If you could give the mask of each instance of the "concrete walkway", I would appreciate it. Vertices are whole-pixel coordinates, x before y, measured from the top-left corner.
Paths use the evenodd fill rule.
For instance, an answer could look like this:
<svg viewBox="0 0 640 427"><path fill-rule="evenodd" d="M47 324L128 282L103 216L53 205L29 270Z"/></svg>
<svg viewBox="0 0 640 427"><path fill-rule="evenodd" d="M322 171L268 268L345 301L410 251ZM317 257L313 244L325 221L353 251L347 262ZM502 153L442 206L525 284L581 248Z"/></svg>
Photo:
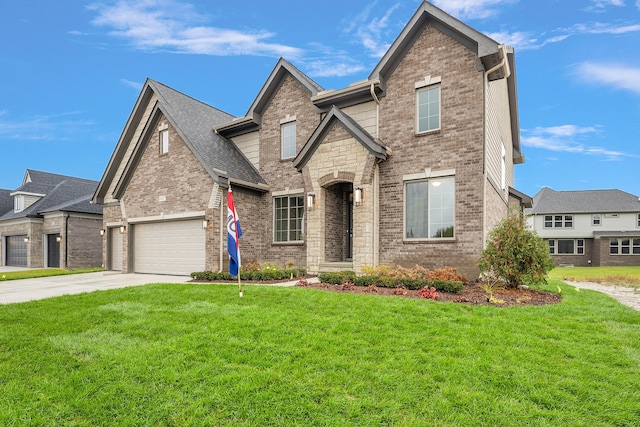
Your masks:
<svg viewBox="0 0 640 427"><path fill-rule="evenodd" d="M597 283L587 282L572 282L564 281L568 284L583 289L587 289L601 292L610 296L616 299L621 303L634 309L640 311L640 291L633 288L626 287L615 285L605 285Z"/></svg>
<svg viewBox="0 0 640 427"><path fill-rule="evenodd" d="M0 281L0 304L15 303L48 298L57 296L82 293L133 286L138 286L151 283L186 283L192 279L188 276L176 276L141 274L126 274L97 272L28 279Z"/></svg>

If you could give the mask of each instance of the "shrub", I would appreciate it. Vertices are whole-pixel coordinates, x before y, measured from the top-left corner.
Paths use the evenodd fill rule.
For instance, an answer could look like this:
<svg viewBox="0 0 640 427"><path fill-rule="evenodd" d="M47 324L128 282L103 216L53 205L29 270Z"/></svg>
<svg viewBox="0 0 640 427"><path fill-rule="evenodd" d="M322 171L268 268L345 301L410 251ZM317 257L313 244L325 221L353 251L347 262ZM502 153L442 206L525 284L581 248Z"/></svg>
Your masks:
<svg viewBox="0 0 640 427"><path fill-rule="evenodd" d="M488 241L479 261L479 266L481 271L505 281L509 287L516 287L520 285L535 285L546 282L546 275L554 267L547 244L532 231L526 228L524 216L518 212L511 212L507 218L500 223L490 232Z"/></svg>
<svg viewBox="0 0 640 427"><path fill-rule="evenodd" d="M425 286L419 290L418 295L422 298L436 300L439 296L438 292L437 292L435 287L431 287Z"/></svg>
<svg viewBox="0 0 640 427"><path fill-rule="evenodd" d="M348 282L354 283L356 279L356 275L354 271L341 271L339 272L330 272L322 273L318 275L318 279L323 283L327 283L331 284L340 285L343 283Z"/></svg>

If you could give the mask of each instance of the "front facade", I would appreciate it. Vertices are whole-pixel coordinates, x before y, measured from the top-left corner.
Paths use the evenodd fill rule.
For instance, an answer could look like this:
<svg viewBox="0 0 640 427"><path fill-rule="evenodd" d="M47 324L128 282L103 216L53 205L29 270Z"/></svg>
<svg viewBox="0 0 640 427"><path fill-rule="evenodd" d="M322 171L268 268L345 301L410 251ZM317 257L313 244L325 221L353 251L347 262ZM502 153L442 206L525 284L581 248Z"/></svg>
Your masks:
<svg viewBox="0 0 640 427"><path fill-rule="evenodd" d="M100 231L102 224L102 206L90 204L90 200L98 183L94 181L33 170L27 170L21 187L8 193L12 203L10 209L0 216L0 265L30 268L83 268L100 267L102 262Z"/></svg>
<svg viewBox="0 0 640 427"><path fill-rule="evenodd" d="M361 270L362 266L393 265L457 268L469 275L477 275L477 262L490 229L506 216L516 193L512 188L514 164L524 161L520 151L513 49L497 43L424 1L367 79L340 90L326 91L288 61L280 59L244 117L235 118L154 81L147 80L93 198L104 206L104 260L108 270L182 274L203 270L226 269L226 189L231 186L244 233L240 243L243 262L290 264L306 268L311 273L334 269Z"/></svg>
<svg viewBox="0 0 640 427"><path fill-rule="evenodd" d="M556 191L545 187L534 198L533 208L527 211L527 219L529 227L548 243L550 252L556 265L565 266L640 266L640 200L637 196L617 190Z"/></svg>

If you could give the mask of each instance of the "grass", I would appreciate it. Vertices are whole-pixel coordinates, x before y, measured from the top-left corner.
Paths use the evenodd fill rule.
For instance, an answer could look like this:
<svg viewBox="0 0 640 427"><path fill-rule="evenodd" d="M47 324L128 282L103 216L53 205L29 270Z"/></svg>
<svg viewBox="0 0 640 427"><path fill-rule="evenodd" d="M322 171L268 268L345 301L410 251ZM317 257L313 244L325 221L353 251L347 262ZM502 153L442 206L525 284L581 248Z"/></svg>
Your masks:
<svg viewBox="0 0 640 427"><path fill-rule="evenodd" d="M640 266L630 266L628 267L559 267L555 268L548 274L551 279L570 281L581 281L624 286L640 289Z"/></svg>
<svg viewBox="0 0 640 427"><path fill-rule="evenodd" d="M100 268L68 270L64 269L46 268L48 269L38 269L24 270L1 273L0 276L0 281L9 280L14 280L35 278L44 277L86 273L104 271Z"/></svg>
<svg viewBox="0 0 640 427"><path fill-rule="evenodd" d="M239 299L236 285L151 285L0 306L0 425L7 426L418 426L636 426L640 416L640 314L597 292L578 291L558 281L549 281L549 289L561 288L564 302L551 306L501 308L365 295L346 295L301 288L244 286L244 297Z"/></svg>

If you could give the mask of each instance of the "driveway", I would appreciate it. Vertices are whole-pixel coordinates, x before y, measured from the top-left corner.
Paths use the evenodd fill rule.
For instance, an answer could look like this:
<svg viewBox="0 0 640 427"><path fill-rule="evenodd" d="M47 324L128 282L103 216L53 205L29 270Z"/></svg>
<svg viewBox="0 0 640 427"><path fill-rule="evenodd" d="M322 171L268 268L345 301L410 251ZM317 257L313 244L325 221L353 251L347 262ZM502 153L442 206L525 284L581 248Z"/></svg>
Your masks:
<svg viewBox="0 0 640 427"><path fill-rule="evenodd" d="M87 273L29 279L0 281L0 304L15 303L41 299L57 296L82 293L135 286L151 283L186 283L192 279L188 276L176 276L141 274L126 274L97 272L95 273ZM2 272L7 270L0 270L0 277Z"/></svg>

